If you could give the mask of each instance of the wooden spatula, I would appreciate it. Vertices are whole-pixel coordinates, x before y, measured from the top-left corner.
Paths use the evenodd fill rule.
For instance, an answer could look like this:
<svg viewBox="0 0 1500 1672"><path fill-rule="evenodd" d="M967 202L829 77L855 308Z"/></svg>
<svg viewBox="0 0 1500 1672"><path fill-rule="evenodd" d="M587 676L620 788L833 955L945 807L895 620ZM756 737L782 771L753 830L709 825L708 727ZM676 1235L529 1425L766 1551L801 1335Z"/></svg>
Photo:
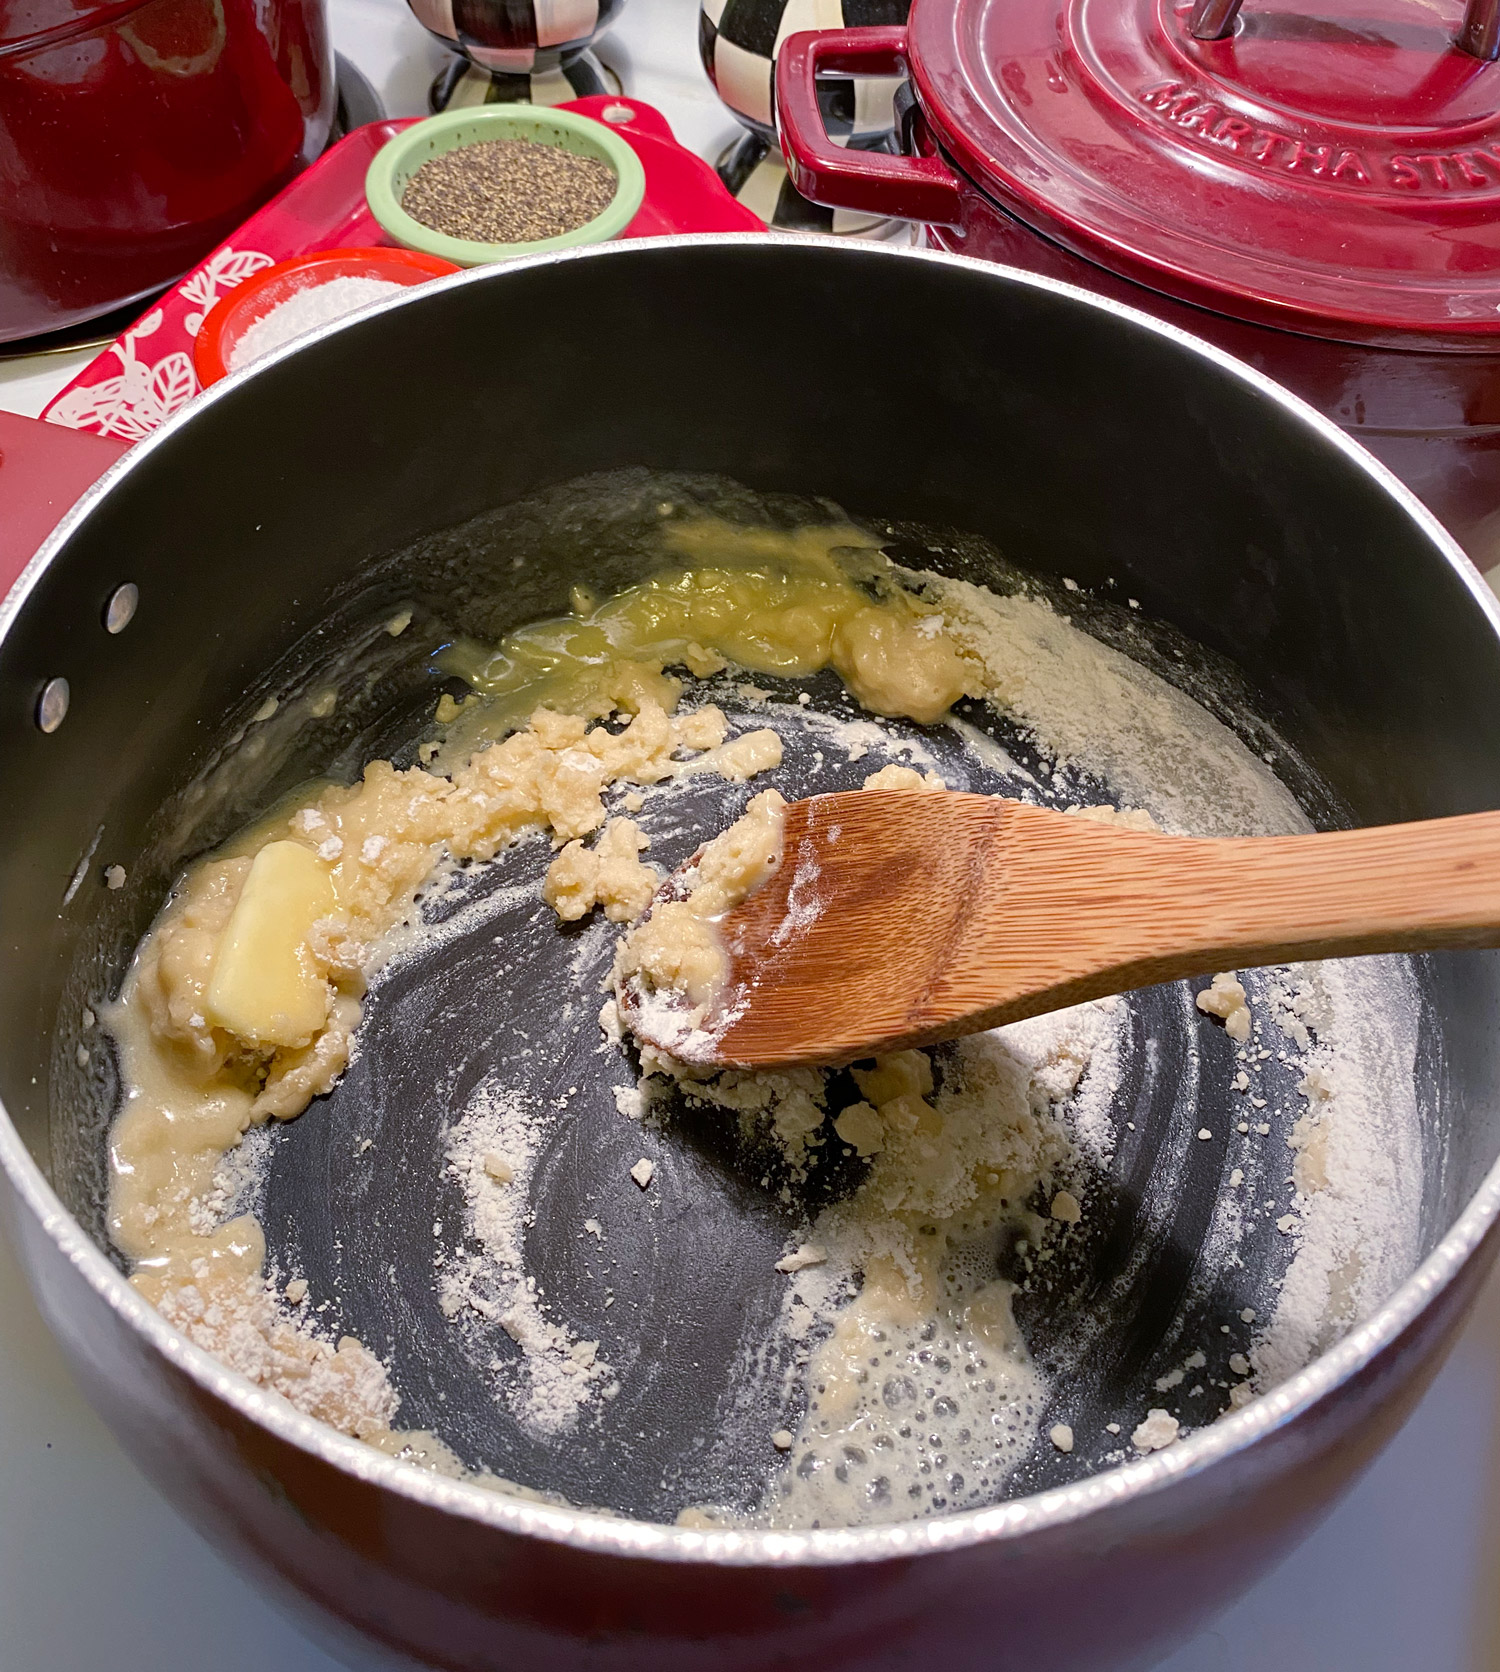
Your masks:
<svg viewBox="0 0 1500 1672"><path fill-rule="evenodd" d="M1196 840L1127 830L994 797L957 793L863 791L812 797L787 807L783 859L777 871L719 924L729 960L729 977L688 1051L694 1061L729 1066L831 1064L936 1041L1165 980L1282 962L1368 953L1500 946L1500 811L1312 836ZM621 999L637 1035L683 1056L683 1041L668 1039L627 993Z"/></svg>

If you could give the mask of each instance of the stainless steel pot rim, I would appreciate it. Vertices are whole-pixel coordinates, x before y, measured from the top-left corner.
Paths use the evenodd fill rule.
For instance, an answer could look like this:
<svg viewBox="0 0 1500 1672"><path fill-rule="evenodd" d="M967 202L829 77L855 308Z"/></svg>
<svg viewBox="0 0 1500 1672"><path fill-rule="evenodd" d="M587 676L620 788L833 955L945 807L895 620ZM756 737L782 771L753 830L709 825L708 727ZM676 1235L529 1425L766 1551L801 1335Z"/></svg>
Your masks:
<svg viewBox="0 0 1500 1672"><path fill-rule="evenodd" d="M1284 1426L1357 1373L1422 1315L1434 1297L1455 1278L1500 1213L1500 1160L1434 1250L1377 1312L1295 1376L1243 1409L1190 1434L1164 1450L1081 1481L983 1509L889 1526L797 1532L700 1530L635 1521L605 1513L537 1503L397 1461L298 1412L192 1344L142 1298L62 1206L0 1103L0 1164L37 1224L106 1304L200 1387L273 1435L359 1480L477 1523L599 1554L673 1562L765 1567L844 1564L902 1559L1039 1533L1196 1475ZM1348 436L1301 399L1213 345L1125 305L1047 277L941 252L890 248L808 235L708 234L637 240L536 256L435 280L368 310L370 316L417 304L437 288L503 282L512 271L577 262L629 260L633 250L716 248L742 250L747 260L766 247L836 249L843 260L920 262L1064 297L1169 340L1244 383L1343 452L1352 464L1378 483L1436 544L1500 637L1500 604L1456 542L1403 483ZM334 332L365 324L360 318L329 324L221 381L115 463L49 536L0 607L0 641L8 633L35 585L77 527L117 482L207 405L229 397L239 383Z"/></svg>

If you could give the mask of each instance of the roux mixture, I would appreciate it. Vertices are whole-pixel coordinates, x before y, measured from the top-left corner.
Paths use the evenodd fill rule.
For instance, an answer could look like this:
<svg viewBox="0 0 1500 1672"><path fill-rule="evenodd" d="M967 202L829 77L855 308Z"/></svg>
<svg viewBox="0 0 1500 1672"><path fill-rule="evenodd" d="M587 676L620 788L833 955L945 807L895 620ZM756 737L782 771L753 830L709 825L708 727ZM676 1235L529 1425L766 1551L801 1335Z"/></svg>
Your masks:
<svg viewBox="0 0 1500 1672"><path fill-rule="evenodd" d="M560 921L637 922L659 881L638 815L646 790L706 772L736 783L775 773L784 745L776 728L732 729L721 707L695 700L695 681L728 671L799 678L830 667L869 713L935 724L966 694L1015 714L1126 800L1079 811L1140 826L1215 834L1307 828L1298 808L1262 762L1188 698L1082 634L1045 602L897 569L865 532L844 523L787 532L702 519L663 524L664 570L608 600L575 591L572 614L522 627L493 648L461 643L446 658L475 695L438 705L445 735L422 767L370 762L357 784L316 786L186 872L141 947L107 1023L119 1048L126 1097L111 1135L110 1228L140 1290L188 1335L317 1418L417 1462L458 1471L440 1436L403 1432L387 1371L358 1341L320 1333L305 1280L267 1284L264 1240L253 1216L225 1216L224 1162L257 1124L296 1117L339 1079L358 1035L362 999L396 932L416 921L418 893L453 863L501 864L512 842L544 832L556 848L542 891ZM886 1520L991 1501L1033 1439L1045 1392L1012 1313L1013 1282L994 1275L1002 1235L1038 1257L1080 1220L1081 1088L1107 1083L1124 1006L1108 1000L963 1041L940 1078L928 1053L906 1051L853 1070L861 1099L830 1117L825 1073L709 1073L642 1051L637 1089L616 1088L622 1119L645 1118L665 1086L770 1137L796 1178L826 1144L856 1156L866 1170L853 1194L823 1209L778 1267L789 1279L777 1334L791 1346L799 1427L770 1435L766 1496L751 1520L787 1526ZM1337 1215L1350 1130L1325 1055L1309 1062L1308 1112L1293 1139L1303 1217L1330 1227L1303 1262L1297 1323L1309 1341L1263 1336L1264 1378L1279 1375L1385 1296L1407 1245L1387 1223L1384 1255ZM621 940L614 975L705 1004L723 967L712 922L779 860L781 795L772 787L750 791L744 816L706 843L685 897L663 903ZM476 1217L499 1247L526 1188L525 1157L485 1146L490 1128L471 1110L454 1130L471 1135L454 1155ZM1273 1020L1295 1047L1315 1054L1362 998L1312 966L1287 977ZM556 1321L512 1310L511 1337L578 1394L564 1412L609 1386L608 1367ZM1239 1042L1252 1039L1246 989L1226 973L1197 999ZM867 787L941 791L939 775L890 762L868 776ZM1178 1419L1154 1408L1134 1430L1137 1453L1172 1441ZM1228 1405L1253 1396L1258 1361L1245 1356ZM601 1014L606 1047L619 1050L620 1014L610 999ZM742 1515L690 1503L682 1518L705 1525ZM1151 748L1115 746L1133 725Z"/></svg>

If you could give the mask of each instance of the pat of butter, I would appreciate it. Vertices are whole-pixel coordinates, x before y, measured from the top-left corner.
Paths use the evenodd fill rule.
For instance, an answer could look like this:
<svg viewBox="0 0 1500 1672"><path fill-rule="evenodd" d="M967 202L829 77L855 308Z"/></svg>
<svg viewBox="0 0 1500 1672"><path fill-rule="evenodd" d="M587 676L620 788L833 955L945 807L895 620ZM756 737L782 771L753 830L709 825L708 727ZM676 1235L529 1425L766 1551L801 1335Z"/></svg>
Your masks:
<svg viewBox="0 0 1500 1672"><path fill-rule="evenodd" d="M327 1020L329 986L312 959L307 940L315 922L336 912L337 904L328 870L306 846L285 840L270 843L257 854L221 940L206 997L208 1019L245 1040L259 1045L292 1046L307 1044Z"/></svg>

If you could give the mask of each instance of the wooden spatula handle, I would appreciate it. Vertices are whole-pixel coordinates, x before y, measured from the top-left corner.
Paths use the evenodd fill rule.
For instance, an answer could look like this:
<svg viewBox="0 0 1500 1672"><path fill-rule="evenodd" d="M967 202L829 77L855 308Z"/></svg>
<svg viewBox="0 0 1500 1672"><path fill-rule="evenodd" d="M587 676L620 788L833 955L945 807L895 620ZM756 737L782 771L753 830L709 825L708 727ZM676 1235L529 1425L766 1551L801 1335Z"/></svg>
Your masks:
<svg viewBox="0 0 1500 1672"><path fill-rule="evenodd" d="M1026 1014L1108 992L1210 971L1381 951L1419 951L1500 945L1500 812L1300 837L1197 840L1123 831L1012 803L996 803L993 863L980 878L948 971L930 995L931 1006L950 1004L957 991L989 987L988 1007L1014 1017L1003 966L1012 959L1032 992L1045 972L1043 1001L1026 1005Z"/></svg>
<svg viewBox="0 0 1500 1672"><path fill-rule="evenodd" d="M1309 836L1210 840L1165 836L981 795L868 789L810 798L787 807L783 864L721 923L736 1003L698 1059L736 1066L848 1061L909 1045L922 1045L1158 982L1246 967L1360 954L1500 946L1500 812Z"/></svg>

